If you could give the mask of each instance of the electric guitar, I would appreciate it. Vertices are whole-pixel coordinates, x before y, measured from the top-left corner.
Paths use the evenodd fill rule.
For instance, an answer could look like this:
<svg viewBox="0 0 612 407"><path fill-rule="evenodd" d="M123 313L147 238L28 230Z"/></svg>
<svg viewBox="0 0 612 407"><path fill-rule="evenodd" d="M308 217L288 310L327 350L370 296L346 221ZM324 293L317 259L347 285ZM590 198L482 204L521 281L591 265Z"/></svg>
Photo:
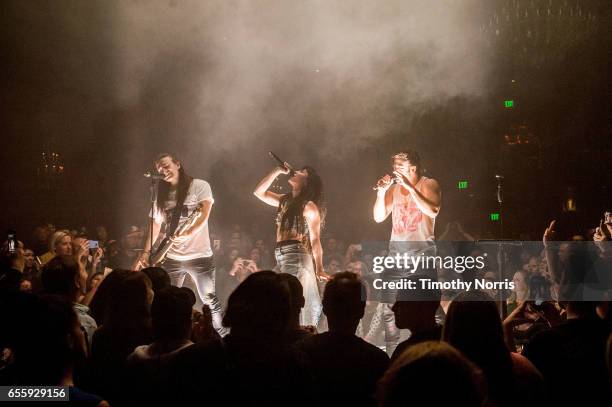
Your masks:
<svg viewBox="0 0 612 407"><path fill-rule="evenodd" d="M160 264L165 258L170 249L172 248L175 243L171 240L175 237L178 236L193 225L197 219L201 216L202 212L202 206L200 203L192 212L182 225L177 228L173 233L164 237L151 255L149 262L150 266L156 266Z"/></svg>

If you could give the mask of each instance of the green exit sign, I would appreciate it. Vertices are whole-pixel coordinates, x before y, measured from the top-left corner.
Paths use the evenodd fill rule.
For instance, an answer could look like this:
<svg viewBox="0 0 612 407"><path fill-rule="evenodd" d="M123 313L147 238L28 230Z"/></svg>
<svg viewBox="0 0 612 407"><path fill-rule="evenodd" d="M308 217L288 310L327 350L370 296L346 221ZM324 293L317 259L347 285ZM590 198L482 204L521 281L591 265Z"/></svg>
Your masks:
<svg viewBox="0 0 612 407"><path fill-rule="evenodd" d="M493 221L499 221L500 217L500 214L498 213L491 213L490 216L490 220Z"/></svg>
<svg viewBox="0 0 612 407"><path fill-rule="evenodd" d="M506 108L510 109L514 107L514 101L512 100L505 100L504 103L505 108Z"/></svg>
<svg viewBox="0 0 612 407"><path fill-rule="evenodd" d="M458 189L467 189L468 187L468 181L464 180L458 182Z"/></svg>

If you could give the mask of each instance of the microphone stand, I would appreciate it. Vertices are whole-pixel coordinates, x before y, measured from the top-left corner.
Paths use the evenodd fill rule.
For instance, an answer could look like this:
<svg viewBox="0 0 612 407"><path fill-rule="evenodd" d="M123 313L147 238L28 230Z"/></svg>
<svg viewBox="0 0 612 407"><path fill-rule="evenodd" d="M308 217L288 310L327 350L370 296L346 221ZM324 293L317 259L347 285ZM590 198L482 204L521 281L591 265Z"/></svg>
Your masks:
<svg viewBox="0 0 612 407"><path fill-rule="evenodd" d="M499 230L499 240L497 254L498 269L499 269L501 282L504 280L504 266L507 259L502 242L503 242L503 216L502 209L503 205L502 184L503 176L499 175L496 175L497 183L497 198L499 218L500 223ZM506 297L505 299L504 290L499 290L499 311L502 322L508 315Z"/></svg>
<svg viewBox="0 0 612 407"><path fill-rule="evenodd" d="M503 239L503 222L502 209L503 205L502 184L503 176L497 175L496 174L497 184L497 194L498 210L500 218L499 239Z"/></svg>
<svg viewBox="0 0 612 407"><path fill-rule="evenodd" d="M158 179L154 177L151 177L150 190L150 211L151 209L149 220L149 231L150 235L149 254L150 256L152 253L153 239L154 205L156 201L157 195L157 185Z"/></svg>

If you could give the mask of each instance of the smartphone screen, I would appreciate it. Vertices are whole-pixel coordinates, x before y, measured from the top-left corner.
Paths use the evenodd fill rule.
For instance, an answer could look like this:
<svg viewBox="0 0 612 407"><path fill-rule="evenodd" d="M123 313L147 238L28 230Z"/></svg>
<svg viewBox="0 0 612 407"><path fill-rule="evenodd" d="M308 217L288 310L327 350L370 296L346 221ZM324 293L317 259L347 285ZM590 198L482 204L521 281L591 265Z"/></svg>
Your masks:
<svg viewBox="0 0 612 407"><path fill-rule="evenodd" d="M95 240L89 240L89 249L95 249L99 248L99 242Z"/></svg>
<svg viewBox="0 0 612 407"><path fill-rule="evenodd" d="M15 253L17 249L17 243L16 232L9 229L7 238L8 244L8 252L11 253Z"/></svg>

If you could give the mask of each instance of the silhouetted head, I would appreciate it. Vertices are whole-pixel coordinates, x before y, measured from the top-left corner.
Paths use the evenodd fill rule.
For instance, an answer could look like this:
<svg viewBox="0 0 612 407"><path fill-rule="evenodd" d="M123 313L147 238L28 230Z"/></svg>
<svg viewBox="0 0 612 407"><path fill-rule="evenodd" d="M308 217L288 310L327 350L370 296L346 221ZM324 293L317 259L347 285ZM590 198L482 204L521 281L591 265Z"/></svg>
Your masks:
<svg viewBox="0 0 612 407"><path fill-rule="evenodd" d="M403 329L409 329L413 330L416 327L421 327L429 324L430 325L435 323L435 315L440 304L442 294L440 290L436 289L415 289L413 290L402 290L397 294L397 299L392 308L395 316L395 322L398 328ZM419 276L415 275L407 278L407 280L415 282L416 287L420 287Z"/></svg>
<svg viewBox="0 0 612 407"><path fill-rule="evenodd" d="M457 350L447 343L434 341L428 341L411 346L398 357L388 369L379 383L378 395L379 407L400 407L412 405L450 406L456 404L460 400L460 405L478 407L482 406L484 399L483 382L478 368Z"/></svg>
<svg viewBox="0 0 612 407"><path fill-rule="evenodd" d="M340 272L335 275L326 283L323 300L323 311L327 317L330 325L330 330L334 330L336 326L348 324L356 326L364 314L366 294L366 289L360 278L355 273L349 272Z"/></svg>
<svg viewBox="0 0 612 407"><path fill-rule="evenodd" d="M504 341L503 331L501 321L496 304L488 294L479 290L461 292L450 304L444 324L442 338L459 350L482 369L487 379L491 396L496 400L503 400L509 388L513 384L512 363L508 349Z"/></svg>
<svg viewBox="0 0 612 407"><path fill-rule="evenodd" d="M290 305L291 315L293 318L297 318L305 304L305 300L303 294L303 287L298 278L290 274L285 273L281 273L279 276L282 282L286 287L290 294Z"/></svg>
<svg viewBox="0 0 612 407"><path fill-rule="evenodd" d="M159 267L149 267L142 269L143 273L148 276L151 281L153 290L156 294L160 290L171 286L171 281L169 276L167 272L163 268Z"/></svg>
<svg viewBox="0 0 612 407"><path fill-rule="evenodd" d="M233 291L228 300L226 312L223 321L224 326L231 328L231 335L254 338L266 338L280 340L288 325L290 313L290 295L280 276L272 271L261 271L250 275Z"/></svg>
<svg viewBox="0 0 612 407"><path fill-rule="evenodd" d="M196 299L186 291L177 287L170 286L156 292L151 309L151 314L153 330L155 340L168 341L175 340L188 339L190 335L192 313L192 309Z"/></svg>
<svg viewBox="0 0 612 407"><path fill-rule="evenodd" d="M108 311L111 303L121 281L133 272L129 270L115 269L104 278L100 284L90 303L90 311L92 316L96 321L98 325L102 325L105 319L105 315Z"/></svg>
<svg viewBox="0 0 612 407"><path fill-rule="evenodd" d="M41 280L44 292L48 294L59 295L70 301L76 301L76 295L81 291L85 289L86 285L87 276L85 272L81 273L79 266L72 256L56 256L47 263L43 268L41 275Z"/></svg>
<svg viewBox="0 0 612 407"><path fill-rule="evenodd" d="M0 299L1 306L11 308L10 314L6 315L7 310L3 309L3 332L0 336L0 346L11 349L12 355L10 374L13 381L22 385L58 385L72 367L83 361L87 355L87 348L85 336L71 302L61 297L53 295L36 296L20 293L7 294Z"/></svg>

